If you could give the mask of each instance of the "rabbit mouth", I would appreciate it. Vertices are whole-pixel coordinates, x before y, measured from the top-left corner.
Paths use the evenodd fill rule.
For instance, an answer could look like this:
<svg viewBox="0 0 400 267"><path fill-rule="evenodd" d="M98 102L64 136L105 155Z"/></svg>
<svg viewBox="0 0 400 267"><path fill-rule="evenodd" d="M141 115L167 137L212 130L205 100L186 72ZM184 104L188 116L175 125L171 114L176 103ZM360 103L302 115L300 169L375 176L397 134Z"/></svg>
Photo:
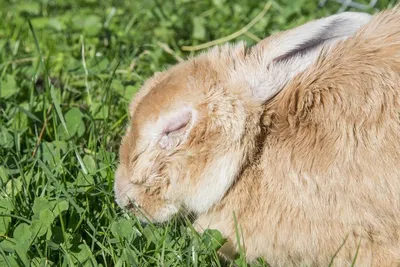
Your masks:
<svg viewBox="0 0 400 267"><path fill-rule="evenodd" d="M143 223L163 223L168 221L172 218L177 214L179 213L179 209L174 205L168 204L159 209L158 211L153 214L150 214L143 209L144 208L139 208L136 206L131 207L131 206L127 207L128 210L129 208L129 212Z"/></svg>
<svg viewBox="0 0 400 267"><path fill-rule="evenodd" d="M130 200L132 201L128 201L130 202L124 206L124 209L131 211L136 211L141 209L141 206L136 203L137 202Z"/></svg>
<svg viewBox="0 0 400 267"><path fill-rule="evenodd" d="M149 217L141 207L141 206L134 202L129 202L126 206L125 204L124 210L125 210L129 213L134 216L138 219L143 223L147 223L152 220Z"/></svg>
<svg viewBox="0 0 400 267"><path fill-rule="evenodd" d="M158 207L146 207L151 210L148 210L137 202L133 200L130 200L121 208L138 219L143 223L161 223L165 222L169 220L177 214L180 213L180 208L175 205L171 203L165 203Z"/></svg>

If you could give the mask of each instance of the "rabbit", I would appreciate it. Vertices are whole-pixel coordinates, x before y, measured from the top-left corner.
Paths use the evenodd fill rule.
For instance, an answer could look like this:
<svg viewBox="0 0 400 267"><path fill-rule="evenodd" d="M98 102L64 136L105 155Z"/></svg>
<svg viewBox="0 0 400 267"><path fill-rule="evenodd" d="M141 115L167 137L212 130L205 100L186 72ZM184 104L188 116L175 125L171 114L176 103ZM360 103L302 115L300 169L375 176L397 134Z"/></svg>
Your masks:
<svg viewBox="0 0 400 267"><path fill-rule="evenodd" d="M398 104L396 90L399 84L399 52L395 52L399 44L400 36L395 26L400 24L400 15L397 9L373 17L364 13L346 12L310 22L296 28L270 36L252 47L246 47L244 43L221 45L158 73L146 81L129 106L130 121L121 143L114 187L116 203L143 221L166 222L181 211L189 211L196 215L195 227L200 232L208 228L218 230L228 239L219 252L228 259L235 259L239 250L235 232L236 226L240 229L241 241L248 263L263 257L271 266L325 266L332 262L335 267L351 264L357 251L359 266L395 266L399 261L400 197L400 148L396 139L400 133L397 115Z"/></svg>

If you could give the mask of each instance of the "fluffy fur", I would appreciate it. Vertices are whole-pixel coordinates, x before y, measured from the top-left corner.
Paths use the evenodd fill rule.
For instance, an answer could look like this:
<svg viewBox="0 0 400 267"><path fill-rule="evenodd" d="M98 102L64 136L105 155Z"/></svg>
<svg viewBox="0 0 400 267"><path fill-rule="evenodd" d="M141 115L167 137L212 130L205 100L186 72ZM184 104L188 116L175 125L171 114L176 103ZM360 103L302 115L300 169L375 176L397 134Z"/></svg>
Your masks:
<svg viewBox="0 0 400 267"><path fill-rule="evenodd" d="M116 174L115 191L117 203L140 217L142 212L153 221L165 221L182 209L195 212L198 217L195 223L199 231L206 228L218 229L229 240L219 251L228 258L234 258L238 248L235 237L234 212L241 230L248 261L262 257L273 266L327 266L335 255L332 266L349 266L358 250L357 266L400 266L400 123L399 119L400 101L400 10L397 8L378 14L354 36L319 47L323 54L312 52L313 61L304 54L274 63L273 58L287 55L288 51L280 52L271 58L268 49L273 50L273 44L285 39L285 34L271 37L247 51L243 44L219 47L156 75L147 82L135 97L130 107L131 122L120 148L120 164ZM275 89L261 73L283 72L290 62L310 62L295 75L290 67Z"/></svg>

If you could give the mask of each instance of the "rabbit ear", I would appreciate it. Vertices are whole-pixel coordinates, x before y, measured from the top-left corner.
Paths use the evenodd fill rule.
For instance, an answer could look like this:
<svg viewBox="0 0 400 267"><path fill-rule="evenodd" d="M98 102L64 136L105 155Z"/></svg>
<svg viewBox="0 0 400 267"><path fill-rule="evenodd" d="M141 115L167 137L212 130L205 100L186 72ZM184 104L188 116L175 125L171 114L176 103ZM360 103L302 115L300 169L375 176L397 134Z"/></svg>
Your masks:
<svg viewBox="0 0 400 267"><path fill-rule="evenodd" d="M186 139L193 125L194 121L195 114L194 110L185 107L185 108L179 110L161 117L159 123L158 123L160 135L158 139L158 143L161 149L169 149L173 148L177 146Z"/></svg>
<svg viewBox="0 0 400 267"><path fill-rule="evenodd" d="M254 72L254 75L247 75L247 79L251 86L253 95L260 101L265 102L282 90L286 83L291 80L294 76L303 71L316 61L322 49L327 45L331 45L350 36L354 35L357 30L371 19L371 15L365 13L351 12L345 12L340 14L334 15L307 23L296 28L272 36L262 41L253 48L251 53L254 55L258 62L258 66Z"/></svg>

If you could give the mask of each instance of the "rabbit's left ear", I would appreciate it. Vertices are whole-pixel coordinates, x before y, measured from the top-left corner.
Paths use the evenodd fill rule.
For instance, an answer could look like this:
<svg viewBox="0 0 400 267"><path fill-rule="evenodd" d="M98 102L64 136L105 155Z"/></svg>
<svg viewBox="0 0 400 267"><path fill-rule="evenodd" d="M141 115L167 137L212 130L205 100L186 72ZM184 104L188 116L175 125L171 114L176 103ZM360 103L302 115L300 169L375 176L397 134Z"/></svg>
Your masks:
<svg viewBox="0 0 400 267"><path fill-rule="evenodd" d="M269 37L262 41L252 48L251 53L257 60L256 67L252 74L247 74L245 79L252 89L253 96L259 101L264 102L270 99L284 88L285 84L293 78L294 76L303 71L316 61L323 47L327 45L331 45L350 36L354 35L360 27L370 21L371 15L365 13L351 12L345 12L340 14L334 15L307 23L298 27Z"/></svg>

